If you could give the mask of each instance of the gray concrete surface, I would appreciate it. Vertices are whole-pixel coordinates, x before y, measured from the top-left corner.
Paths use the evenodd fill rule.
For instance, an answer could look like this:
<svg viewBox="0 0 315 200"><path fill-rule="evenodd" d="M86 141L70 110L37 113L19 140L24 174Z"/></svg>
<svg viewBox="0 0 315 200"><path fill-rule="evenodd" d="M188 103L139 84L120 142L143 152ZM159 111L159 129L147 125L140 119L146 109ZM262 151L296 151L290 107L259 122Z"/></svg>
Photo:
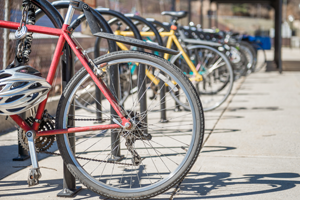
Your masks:
<svg viewBox="0 0 315 200"><path fill-rule="evenodd" d="M280 75L276 72L266 72L262 70L236 81L232 94L227 102L215 111L205 113L206 125L206 132L203 149L196 163L181 185L179 191L173 199L290 199L299 199L300 193L300 126L299 122L300 114L300 97L299 72L284 72ZM61 199L56 197L57 193L62 190L62 160L59 156L42 157L39 163L42 169L43 176L40 180L40 184L34 187L27 187L26 178L30 161L12 162L11 159L17 155L17 136L15 131L0 136L0 161L0 199ZM74 199L100 199L99 195L83 188ZM174 189L173 188L167 192L156 197L153 199L169 199Z"/></svg>

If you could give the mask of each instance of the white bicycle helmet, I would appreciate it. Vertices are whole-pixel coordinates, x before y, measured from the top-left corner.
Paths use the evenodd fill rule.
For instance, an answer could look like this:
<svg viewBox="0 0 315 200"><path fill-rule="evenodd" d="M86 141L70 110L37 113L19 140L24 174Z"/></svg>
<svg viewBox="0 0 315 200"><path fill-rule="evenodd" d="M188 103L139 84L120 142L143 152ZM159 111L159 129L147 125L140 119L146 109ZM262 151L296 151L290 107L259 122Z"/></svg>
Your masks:
<svg viewBox="0 0 315 200"><path fill-rule="evenodd" d="M13 115L22 113L31 108L34 107L46 99L47 95L51 88L51 86L41 75L37 70L29 66L21 66L15 68L3 70L0 71L0 115Z"/></svg>

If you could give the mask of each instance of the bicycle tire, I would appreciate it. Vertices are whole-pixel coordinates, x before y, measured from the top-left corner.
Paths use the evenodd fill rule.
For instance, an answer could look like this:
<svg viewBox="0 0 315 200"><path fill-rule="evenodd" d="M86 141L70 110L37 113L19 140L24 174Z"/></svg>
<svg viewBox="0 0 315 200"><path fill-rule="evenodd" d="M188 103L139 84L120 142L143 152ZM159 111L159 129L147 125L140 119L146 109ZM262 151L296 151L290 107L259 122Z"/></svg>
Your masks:
<svg viewBox="0 0 315 200"><path fill-rule="evenodd" d="M184 178L191 168L196 160L200 151L202 144L204 132L204 116L201 103L196 91L191 83L188 79L178 68L167 61L157 56L143 52L125 51L109 53L94 60L96 64L105 63L120 63L126 60L132 61L148 65L153 65L166 74L177 83L177 86L183 89L189 99L191 107L189 122L193 119L191 129L186 130L187 124L179 126L180 130L176 130L171 134L181 134L182 129L188 131L185 135L180 137L188 138L191 137L191 141L187 143L187 147L176 146L173 139L172 146L168 147L169 149L160 147L159 151L163 151L164 154L158 155L162 161L162 155L167 155L176 161L182 156L182 152L176 155L166 153L165 151L174 148L180 152L181 148L185 155L182 162L171 172L165 174L161 172L164 165L160 165L158 170L159 174L149 173L152 176L163 176L164 178L155 182L148 186L138 188L134 189L119 188L107 185L105 184L126 184L130 183L130 186L138 186L134 183L137 179L130 181L126 178L121 182L114 177L112 181L113 173L109 180L115 183L103 183L93 176L89 174L90 169L78 161L75 156L68 141L68 134L57 135L57 141L59 149L66 166L73 175L84 185L89 189L103 196L113 199L146 199L157 195L166 191ZM80 69L66 87L58 105L56 121L56 125L57 129L62 129L67 128L68 111L76 92L81 84L88 80L89 75L84 68ZM152 157L150 153L148 157L141 162L147 162L140 180L143 180L147 169L149 171L154 170L153 164L149 165L150 159L157 162L160 159ZM158 135L153 134L151 141L158 140L167 145L164 137L159 139ZM170 128L173 118L168 118L170 122L158 124L159 127L168 125ZM89 152L84 152L83 156L89 154L94 155L95 151L90 148ZM113 164L112 173L121 170ZM155 120L154 110L150 110L152 115L149 119ZM78 136L77 146L75 148L79 149L80 139L83 139ZM87 135L83 135L86 140L91 139L95 139ZM132 173L137 170L126 170L126 173ZM167 161L172 166L176 164ZM92 147L98 146L95 143ZM168 127L165 131L170 131ZM130 159L125 159L125 163ZM174 112L176 117L178 114ZM166 139L170 140L170 136ZM124 175L121 178L122 181Z"/></svg>

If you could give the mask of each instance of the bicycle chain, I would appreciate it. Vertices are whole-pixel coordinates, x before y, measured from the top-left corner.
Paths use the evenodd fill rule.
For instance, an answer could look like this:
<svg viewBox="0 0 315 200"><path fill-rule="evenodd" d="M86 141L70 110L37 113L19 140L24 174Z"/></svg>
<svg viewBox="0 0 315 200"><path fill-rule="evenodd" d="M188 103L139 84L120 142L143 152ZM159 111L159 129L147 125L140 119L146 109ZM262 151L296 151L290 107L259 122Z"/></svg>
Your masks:
<svg viewBox="0 0 315 200"><path fill-rule="evenodd" d="M108 163L122 165L133 166L137 166L132 164L123 163L112 161L99 160L99 159L86 158L78 156L75 156L76 159L79 159L93 161L97 162ZM39 153L43 153L53 155L61 156L61 154L59 153L50 152L46 151L39 151Z"/></svg>
<svg viewBox="0 0 315 200"><path fill-rule="evenodd" d="M108 121L112 119L101 118L97 119L93 118L87 119L89 118L76 118L68 117L68 119L76 121L97 121L95 122L102 121Z"/></svg>

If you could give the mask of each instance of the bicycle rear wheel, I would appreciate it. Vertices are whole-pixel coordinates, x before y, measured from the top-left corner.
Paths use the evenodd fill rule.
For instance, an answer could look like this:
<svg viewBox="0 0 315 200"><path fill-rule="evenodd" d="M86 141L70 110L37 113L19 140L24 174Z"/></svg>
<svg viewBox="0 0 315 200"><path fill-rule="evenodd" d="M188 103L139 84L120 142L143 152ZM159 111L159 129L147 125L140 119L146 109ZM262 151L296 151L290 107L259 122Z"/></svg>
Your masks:
<svg viewBox="0 0 315 200"><path fill-rule="evenodd" d="M122 108L136 124L136 129L128 131L122 129L82 132L75 134L76 142L76 146L70 146L68 134L58 135L57 140L60 152L70 172L88 188L101 195L114 199L146 199L164 192L180 181L188 172L197 158L202 144L204 131L204 117L200 101L193 86L186 76L175 66L161 58L150 54L130 51L122 51L108 54L96 59L95 62L97 66L113 65L117 66L121 64L130 63L145 64L146 68L155 77L138 85L145 85L147 95L147 110L141 113L138 98L146 95L133 94L127 99ZM95 95L84 87L94 81L83 67L72 79L65 89L58 107L56 125L58 129L70 128L67 124L70 119L76 122L75 127L92 126L95 113L88 112L74 103L76 98L86 98ZM163 87L168 87L176 91L180 89L181 93L189 102L190 110L178 113L168 112L168 123L160 123L160 102L166 103L166 109L171 110L175 109L175 104L169 92L161 100L158 94L156 99L149 99L153 91L150 88L154 80L164 81ZM117 116L109 114L110 105L104 96L102 102L90 101L87 107L98 112L96 105L101 104L103 112L102 124L109 124L111 119ZM73 105L76 113L72 116L68 114ZM74 154L71 148L73 147L77 150ZM147 116L147 121L143 120Z"/></svg>

